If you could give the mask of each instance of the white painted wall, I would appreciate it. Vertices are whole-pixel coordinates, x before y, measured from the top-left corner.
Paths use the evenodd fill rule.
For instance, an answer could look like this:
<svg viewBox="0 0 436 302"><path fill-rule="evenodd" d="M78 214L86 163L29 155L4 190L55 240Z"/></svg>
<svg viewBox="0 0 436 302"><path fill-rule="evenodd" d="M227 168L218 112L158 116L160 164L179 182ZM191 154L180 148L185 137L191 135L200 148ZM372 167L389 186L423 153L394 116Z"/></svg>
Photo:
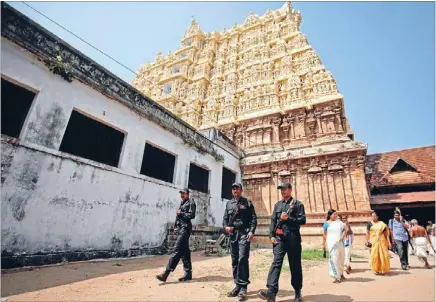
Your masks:
<svg viewBox="0 0 436 302"><path fill-rule="evenodd" d="M180 138L140 116L122 104L103 95L89 87L75 80L71 83L52 73L29 53L2 38L2 76L38 92L22 130L18 146L8 143L6 137L2 137L2 188L1 192L2 206L2 250L18 253L32 253L41 251L103 249L113 248L113 237L123 242L117 248L127 249L140 246L155 247L163 243L166 223L174 221L176 209L180 201L178 190L188 184L190 161L210 169L210 199L201 200L195 224L206 220L209 225L221 226L225 202L221 198L222 165L237 172L237 181L241 178L238 157L225 149L215 146L219 153L224 155L224 163L217 162L211 155L203 155L186 146ZM118 168L112 167L58 152L72 109L77 109L126 133L123 151ZM170 184L144 176L139 174L146 140L177 155L174 183Z"/></svg>

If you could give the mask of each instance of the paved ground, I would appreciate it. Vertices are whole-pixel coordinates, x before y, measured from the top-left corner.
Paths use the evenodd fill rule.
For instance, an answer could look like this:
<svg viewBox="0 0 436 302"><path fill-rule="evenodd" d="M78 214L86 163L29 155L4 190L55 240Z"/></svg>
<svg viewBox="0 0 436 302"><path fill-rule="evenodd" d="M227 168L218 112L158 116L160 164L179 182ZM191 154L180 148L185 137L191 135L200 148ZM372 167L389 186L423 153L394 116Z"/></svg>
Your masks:
<svg viewBox="0 0 436 302"><path fill-rule="evenodd" d="M225 298L225 293L232 288L230 257L206 257L199 253L193 253L194 280L184 283L178 283L177 278L183 274L180 266L170 277L167 283L162 284L153 277L161 272L167 260L167 256L161 256L137 259L97 262L84 262L10 273L3 273L1 278L2 284L1 294L9 301L159 301L236 301L235 298ZM303 291L304 301L435 301L435 270L422 269L422 264L412 255L410 272L399 270L399 261L397 257L391 259L392 270L388 276L376 276L368 269L367 258L353 259L351 275L346 275L347 280L340 284L333 284L328 275L327 262L304 261L304 286ZM260 301L256 295L257 291L265 286L267 271L271 262L271 250L255 250L250 257L252 283L249 288L249 301ZM292 301L294 294L290 286L289 268L285 267L280 280L280 291L277 301ZM363 257L367 257L367 252L363 252ZM434 258L429 262L434 266Z"/></svg>

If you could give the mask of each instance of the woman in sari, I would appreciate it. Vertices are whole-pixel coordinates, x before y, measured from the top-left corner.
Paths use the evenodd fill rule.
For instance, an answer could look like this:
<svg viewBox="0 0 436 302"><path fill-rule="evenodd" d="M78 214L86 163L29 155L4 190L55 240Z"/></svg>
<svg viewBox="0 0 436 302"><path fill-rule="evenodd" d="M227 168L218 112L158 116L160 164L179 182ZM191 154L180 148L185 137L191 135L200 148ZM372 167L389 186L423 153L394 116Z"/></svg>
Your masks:
<svg viewBox="0 0 436 302"><path fill-rule="evenodd" d="M324 251L326 247L326 243L329 253L329 275L334 279L334 283L338 283L345 279L343 275L343 271L345 258L344 246L343 241L346 235L346 229L345 224L341 221L337 219L337 212L332 209L328 211L327 220L323 226L324 233L323 238L323 245Z"/></svg>
<svg viewBox="0 0 436 302"><path fill-rule="evenodd" d="M378 220L378 215L374 210L371 215L371 220L367 226L367 236L366 234L367 244L365 244L371 248L370 253L371 253L370 260L370 266L373 271L375 275L383 275L390 271L390 258L389 251L391 248L389 228L387 226L384 222Z"/></svg>
<svg viewBox="0 0 436 302"><path fill-rule="evenodd" d="M348 215L343 215L345 216L341 216L341 221L345 224L346 228L346 236L344 241L345 261L344 265L345 267L345 272L350 275L351 267L351 250L354 239L354 235L349 222L348 219Z"/></svg>

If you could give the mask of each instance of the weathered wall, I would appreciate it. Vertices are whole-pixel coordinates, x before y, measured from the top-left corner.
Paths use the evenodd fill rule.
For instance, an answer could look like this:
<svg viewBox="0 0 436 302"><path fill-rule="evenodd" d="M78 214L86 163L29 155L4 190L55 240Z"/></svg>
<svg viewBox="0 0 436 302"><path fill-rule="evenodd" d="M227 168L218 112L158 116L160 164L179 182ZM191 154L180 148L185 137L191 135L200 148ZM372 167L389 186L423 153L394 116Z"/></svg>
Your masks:
<svg viewBox="0 0 436 302"><path fill-rule="evenodd" d="M165 240L166 224L174 221L176 208L180 201L178 190L188 184L190 161L210 169L209 194L193 194L199 208L195 224L220 226L225 203L221 198L221 182L223 165L237 173L237 180L241 179L237 152L231 152L216 145L216 151L224 156L224 162L217 162L212 155L200 153L184 144L182 139L141 116L120 103L101 94L90 87L75 80L71 84L51 72L29 53L2 38L2 76L38 92L24 125L18 142L2 136L2 252L15 254L43 252L124 249L140 247L158 247ZM116 168L58 152L72 109L77 109L126 133L119 164ZM139 174L146 140L147 141L177 155L173 185Z"/></svg>

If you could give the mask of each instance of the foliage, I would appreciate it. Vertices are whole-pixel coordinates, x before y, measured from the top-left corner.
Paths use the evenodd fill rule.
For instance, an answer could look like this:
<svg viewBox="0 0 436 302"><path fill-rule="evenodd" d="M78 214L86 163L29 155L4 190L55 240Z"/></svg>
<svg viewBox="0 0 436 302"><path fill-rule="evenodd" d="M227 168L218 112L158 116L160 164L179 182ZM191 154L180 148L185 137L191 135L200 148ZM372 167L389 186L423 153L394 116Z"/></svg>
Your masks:
<svg viewBox="0 0 436 302"><path fill-rule="evenodd" d="M44 61L46 65L52 73L59 75L67 81L72 83L73 71L73 70L71 66L67 63L63 62L63 60L61 56L57 56L56 58L50 58Z"/></svg>

